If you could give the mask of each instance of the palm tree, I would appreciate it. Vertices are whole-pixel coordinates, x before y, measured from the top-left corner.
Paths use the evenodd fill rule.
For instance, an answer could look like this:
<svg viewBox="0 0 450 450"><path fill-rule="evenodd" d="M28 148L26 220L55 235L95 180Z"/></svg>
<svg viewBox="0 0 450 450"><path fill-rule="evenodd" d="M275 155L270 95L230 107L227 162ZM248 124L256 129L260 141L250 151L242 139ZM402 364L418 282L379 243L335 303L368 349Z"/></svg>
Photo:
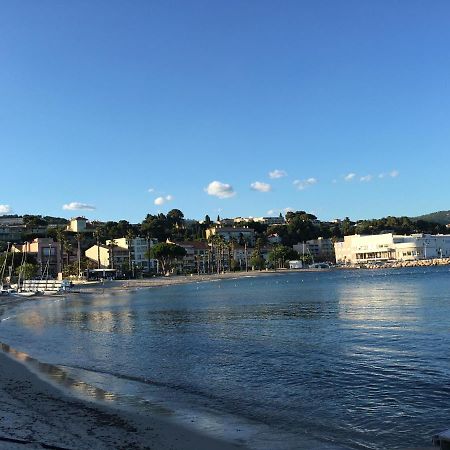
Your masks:
<svg viewBox="0 0 450 450"><path fill-rule="evenodd" d="M110 269L114 269L114 247L117 246L117 242L113 239L112 238L109 242L108 246L109 250L109 256L110 262L109 260Z"/></svg>
<svg viewBox="0 0 450 450"><path fill-rule="evenodd" d="M131 228L127 232L126 236L128 251L129 265L129 269L131 272L133 279L134 277L134 265L132 259L132 253L133 241L135 237L135 234Z"/></svg>
<svg viewBox="0 0 450 450"><path fill-rule="evenodd" d="M94 235L96 239L97 251L97 268L100 269L101 267L100 248L100 234L101 236L100 228L101 227L97 226L94 232Z"/></svg>
<svg viewBox="0 0 450 450"><path fill-rule="evenodd" d="M64 244L66 240L65 232L64 234L65 228L63 227L57 227L56 230L56 236L59 247L61 260L60 261L60 269L61 273L63 273L64 267L64 261L62 256L63 254Z"/></svg>
<svg viewBox="0 0 450 450"><path fill-rule="evenodd" d="M80 244L83 237L82 234L77 232L76 234L77 244L77 251L78 269L78 273L77 278L79 278L81 274L81 244Z"/></svg>

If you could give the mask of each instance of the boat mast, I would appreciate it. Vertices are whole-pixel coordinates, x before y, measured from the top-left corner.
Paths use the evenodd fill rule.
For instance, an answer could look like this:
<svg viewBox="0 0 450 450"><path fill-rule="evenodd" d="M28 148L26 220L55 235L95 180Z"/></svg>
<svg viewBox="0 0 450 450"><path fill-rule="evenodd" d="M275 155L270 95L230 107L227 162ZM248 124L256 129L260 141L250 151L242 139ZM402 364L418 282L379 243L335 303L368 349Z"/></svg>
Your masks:
<svg viewBox="0 0 450 450"><path fill-rule="evenodd" d="M4 286L4 276L6 268L7 261L8 255L10 248L10 242L7 243L7 248L5 252L5 257L2 265L1 272L1 281L0 279L1 290L3 290Z"/></svg>
<svg viewBox="0 0 450 450"><path fill-rule="evenodd" d="M20 283L21 283L21 279L23 278L24 266L26 259L26 253L27 249L26 248L26 243L25 245L24 243L23 248L21 263L19 270L17 285L17 292L21 292L22 290Z"/></svg>

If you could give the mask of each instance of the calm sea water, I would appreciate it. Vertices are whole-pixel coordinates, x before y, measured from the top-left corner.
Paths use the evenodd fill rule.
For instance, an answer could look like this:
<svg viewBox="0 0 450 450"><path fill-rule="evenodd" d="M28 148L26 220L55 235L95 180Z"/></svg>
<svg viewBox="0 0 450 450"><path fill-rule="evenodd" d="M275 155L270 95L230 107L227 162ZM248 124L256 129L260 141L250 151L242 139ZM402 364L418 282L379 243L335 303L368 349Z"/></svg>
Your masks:
<svg viewBox="0 0 450 450"><path fill-rule="evenodd" d="M429 444L432 434L450 427L450 272L448 267L376 271L342 271L291 273L108 294L31 301L7 311L0 323L0 340L42 361L62 367L70 376L106 390L137 404L144 398L153 407L215 434L247 439L257 448L351 448L390 449Z"/></svg>

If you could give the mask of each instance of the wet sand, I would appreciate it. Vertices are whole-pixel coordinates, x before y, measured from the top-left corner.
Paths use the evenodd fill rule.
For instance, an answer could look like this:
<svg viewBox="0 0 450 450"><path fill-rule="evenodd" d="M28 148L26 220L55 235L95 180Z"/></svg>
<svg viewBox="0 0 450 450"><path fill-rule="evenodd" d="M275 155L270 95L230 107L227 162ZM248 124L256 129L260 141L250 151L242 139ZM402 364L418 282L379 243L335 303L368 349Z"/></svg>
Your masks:
<svg viewBox="0 0 450 450"><path fill-rule="evenodd" d="M53 448L54 449L156 449L229 450L246 447L235 444L222 442L166 421L161 417L115 409L98 403L83 401L73 397L41 379L23 365L0 352L0 449L4 450Z"/></svg>

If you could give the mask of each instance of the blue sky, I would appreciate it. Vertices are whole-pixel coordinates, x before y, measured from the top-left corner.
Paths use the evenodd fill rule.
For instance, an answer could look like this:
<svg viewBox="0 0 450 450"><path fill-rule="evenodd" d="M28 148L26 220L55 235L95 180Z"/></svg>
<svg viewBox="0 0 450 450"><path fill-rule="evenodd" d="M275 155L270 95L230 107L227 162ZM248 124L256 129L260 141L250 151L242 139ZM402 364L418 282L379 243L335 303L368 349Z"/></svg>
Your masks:
<svg viewBox="0 0 450 450"><path fill-rule="evenodd" d="M82 214L91 219L142 221L146 214L178 208L189 218L275 215L289 208L315 213L322 220L348 216L353 219L400 215L415 215L450 208L450 153L450 4L446 1L300 1L231 0L223 1L119 1L111 0L45 1L26 0L0 3L0 140L2 187L0 194L0 212L27 213L69 217Z"/></svg>

